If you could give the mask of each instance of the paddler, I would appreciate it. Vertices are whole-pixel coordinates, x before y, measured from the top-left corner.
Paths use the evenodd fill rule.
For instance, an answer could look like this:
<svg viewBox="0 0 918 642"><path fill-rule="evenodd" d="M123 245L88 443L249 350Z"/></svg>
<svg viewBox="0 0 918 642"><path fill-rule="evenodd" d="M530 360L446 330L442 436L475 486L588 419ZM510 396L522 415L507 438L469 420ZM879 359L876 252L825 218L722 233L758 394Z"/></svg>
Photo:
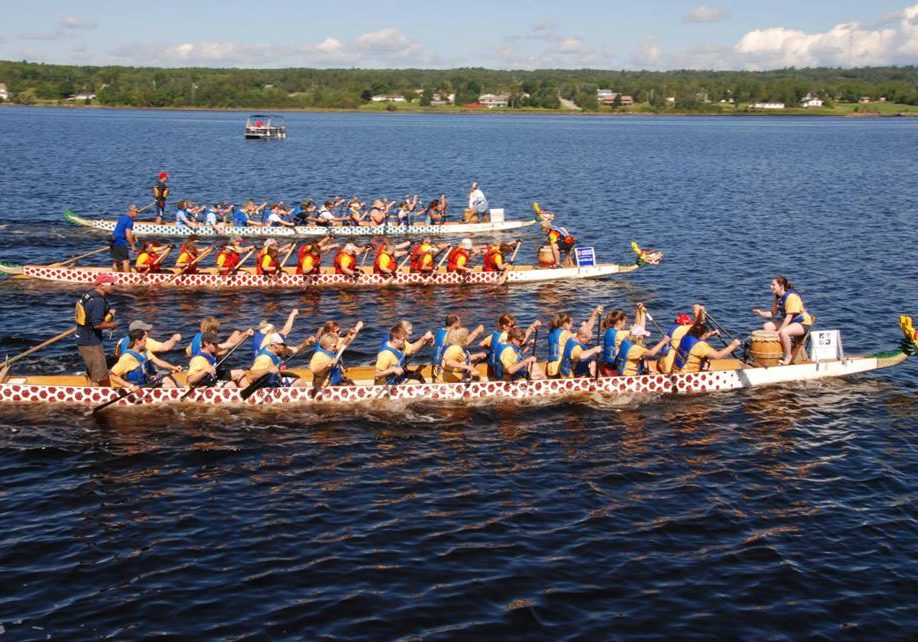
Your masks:
<svg viewBox="0 0 918 642"><path fill-rule="evenodd" d="M196 259L203 254L197 245L198 239L197 235L193 234L186 238L181 247L177 258L175 267L185 274L193 274L197 272L197 264Z"/></svg>
<svg viewBox="0 0 918 642"><path fill-rule="evenodd" d="M177 202L177 207L175 223L177 228L196 228L201 225L196 220L196 216L204 209L194 207L194 203L189 200L181 200Z"/></svg>
<svg viewBox="0 0 918 642"><path fill-rule="evenodd" d="M516 327L516 319L512 314L506 313L498 317L497 326L497 330L491 333L482 340L478 346L488 350L488 375L492 380L496 375L497 362L500 356L499 349L500 344L506 343L509 331ZM528 342L531 335L534 331L541 327L542 324L540 320L536 320L528 327L524 333L524 342Z"/></svg>
<svg viewBox="0 0 918 642"><path fill-rule="evenodd" d="M380 226L386 224L388 220L390 204L383 199L375 199L371 204L371 206L367 213L367 217L370 221L372 225Z"/></svg>
<svg viewBox="0 0 918 642"><path fill-rule="evenodd" d="M262 203L261 205L256 207L254 201L250 199L244 203L241 209L236 210L233 221L234 226L238 227L255 226L262 226L261 222L257 220L258 214L267 206L267 202Z"/></svg>
<svg viewBox="0 0 918 642"><path fill-rule="evenodd" d="M658 359L657 368L660 373L667 374L672 372L678 346L680 345L681 341L693 324L693 316L685 313L680 313L676 317L672 326L667 330L666 334L670 339L669 343L663 348ZM699 317L699 309L702 306L695 305L695 317Z"/></svg>
<svg viewBox="0 0 918 642"><path fill-rule="evenodd" d="M621 344L630 335L627 326L627 315L622 309L617 309L607 314L601 325L602 333L602 350L597 361L601 376L612 376L620 374L615 366L617 357Z"/></svg>
<svg viewBox="0 0 918 642"><path fill-rule="evenodd" d="M165 171L161 171L158 175L158 179L152 188L156 206L155 215L155 222L160 225L165 213L166 199L169 194L169 188L167 184L170 175Z"/></svg>
<svg viewBox="0 0 918 642"><path fill-rule="evenodd" d="M405 381L406 351L408 334L402 325L398 324L390 329L388 340L384 342L381 349L378 353L374 373L374 381L376 385L397 385Z"/></svg>
<svg viewBox="0 0 918 642"><path fill-rule="evenodd" d="M215 386L224 381L223 387L236 388L237 382L241 380L245 374L245 369L231 369L223 366L216 368L222 350L219 335L215 332L208 332L201 335L200 341L201 349L190 359L187 376L187 386L202 387ZM251 329L249 332L242 335L242 340L251 334Z"/></svg>
<svg viewBox="0 0 918 642"><path fill-rule="evenodd" d="M550 219L543 219L540 225L547 238L547 243L551 249L554 265L545 267L571 267L573 264L570 254L576 242L576 240L568 231L565 227L553 225Z"/></svg>
<svg viewBox="0 0 918 642"><path fill-rule="evenodd" d="M335 273L357 278L362 272L357 265L356 257L359 250L358 246L352 243L347 243L339 251L335 257L334 261Z"/></svg>
<svg viewBox="0 0 918 642"><path fill-rule="evenodd" d="M135 271L139 273L157 273L168 254L174 246L171 244L158 244L152 241L145 241L135 261Z"/></svg>
<svg viewBox="0 0 918 642"><path fill-rule="evenodd" d="M290 211L285 206L283 202L275 204L271 204L268 215L264 219L263 224L268 227L277 226L294 227L297 223L290 221L285 217L289 216Z"/></svg>
<svg viewBox="0 0 918 642"><path fill-rule="evenodd" d="M324 323L317 333L317 335L320 339L328 333L336 337L335 352L339 351L348 345L353 340L357 333L357 327L351 328L341 337L341 326L337 321L329 320Z"/></svg>
<svg viewBox="0 0 918 642"><path fill-rule="evenodd" d="M297 250L297 260L296 273L304 275L317 275L321 274L321 263L322 253L330 250L339 247L338 243L328 244L332 240L332 236L327 236L320 240L305 243Z"/></svg>
<svg viewBox="0 0 918 642"><path fill-rule="evenodd" d="M488 272L503 272L507 270L510 265L507 261L507 256L513 253L516 246L511 243L501 243L501 244L488 247L485 251L483 261L483 271Z"/></svg>
<svg viewBox="0 0 918 642"><path fill-rule="evenodd" d="M113 271L118 272L131 272L130 261L130 251L136 252L136 239L133 232L134 221L137 217L139 212L137 206L132 204L128 208L127 212L119 217L110 238L110 252L113 263Z"/></svg>
<svg viewBox="0 0 918 642"><path fill-rule="evenodd" d="M593 336L592 324L582 324L575 336L571 336L566 342L559 368L559 375L564 378L595 376L597 366L595 358L601 352L603 347L601 343L591 348L587 347Z"/></svg>
<svg viewBox="0 0 918 642"><path fill-rule="evenodd" d="M792 338L797 337L804 337L812 326L813 318L807 310L802 298L793 285L784 276L776 276L771 283L771 290L774 296L771 310L753 309L754 313L761 317L772 319L763 325L763 330L777 332L784 352L780 365L789 365L792 359Z"/></svg>
<svg viewBox="0 0 918 642"><path fill-rule="evenodd" d="M127 350L130 344L130 333L139 330L146 332L146 351L148 356L172 351L181 340L182 335L178 333L174 333L167 341L161 342L154 339L150 336L153 326L141 320L134 320L129 325L128 335L121 338L115 345L113 351L114 356L117 360Z"/></svg>
<svg viewBox="0 0 918 642"><path fill-rule="evenodd" d="M408 359L414 356L428 343L434 343L434 334L429 331L416 340L412 342L411 337L413 333L413 325L408 319L402 319L394 326L400 328L405 340L402 348L400 348L404 355L405 359L402 364L403 369ZM401 374L402 380L410 378L424 384L424 379L420 372L420 369L413 371L404 370ZM380 345L380 354L385 351L389 341L384 339Z"/></svg>
<svg viewBox="0 0 918 642"><path fill-rule="evenodd" d="M475 369L475 364L488 358L486 352L471 353L467 347L474 339L475 334L483 330L483 326L479 326L472 334L465 326L451 328L444 341L447 346L443 351L440 359L436 360L436 349L433 362L438 371L434 381L449 383L461 382L470 379L481 379L480 375Z"/></svg>
<svg viewBox="0 0 918 642"><path fill-rule="evenodd" d="M89 380L96 385L101 385L106 379L108 372L102 339L102 330L114 330L118 325L114 318L114 310L105 296L112 292L115 279L111 274L100 273L96 275L94 280L95 286L93 290L82 295L75 305L75 313L76 331L74 335L80 355L84 362Z"/></svg>
<svg viewBox="0 0 918 642"><path fill-rule="evenodd" d="M353 385L354 382L347 377L346 369L338 358L338 354L348 346L356 335L356 330L352 329L345 337L339 337L339 331L332 331L322 332L316 345L316 349L310 361L309 369L313 376L313 384L323 385L326 380L331 386L344 385Z"/></svg>
<svg viewBox="0 0 918 642"><path fill-rule="evenodd" d="M127 348L121 355L108 374L113 386L128 388L133 391L142 386L153 387L174 388L179 386L172 376L164 376L156 380L157 375L156 365L173 373L181 372L182 367L173 365L157 357L147 349L147 330L135 329L130 332L128 336L129 343Z"/></svg>
<svg viewBox="0 0 918 642"><path fill-rule="evenodd" d="M504 381L515 381L527 378L534 379L544 379L545 375L537 363L536 355L523 356L522 346L527 340L527 335L521 329L514 327L508 331L506 341L498 344L499 356L495 363L493 380Z"/></svg>
<svg viewBox="0 0 918 642"><path fill-rule="evenodd" d="M394 274L398 269L398 259L407 253L404 251L400 251L391 246L388 240L384 238L378 241L375 260L373 266L373 274L389 276Z"/></svg>
<svg viewBox="0 0 918 642"><path fill-rule="evenodd" d="M218 334L221 327L220 320L212 316L207 316L201 322L199 328L199 332L194 335L190 343L185 350L186 355L190 358L194 356L200 352L203 335L208 334ZM218 356L222 356L239 342L250 336L253 336L253 332L244 333L234 329L230 336L226 341L219 344Z"/></svg>
<svg viewBox="0 0 918 642"><path fill-rule="evenodd" d="M445 350L451 345L447 341L449 333L453 330L463 327L459 315L450 313L446 316L444 326L433 333L433 350L432 361L434 373L434 379L437 380ZM484 325L479 325L471 333L467 335L467 340L463 347L465 347L473 342L484 330Z"/></svg>
<svg viewBox="0 0 918 642"><path fill-rule="evenodd" d="M709 338L718 334L718 330L710 330L705 321L704 308L701 308L701 313L690 327L681 340L677 349L673 365L673 372L697 372L709 369L709 360L724 358L738 348L741 344L740 339L735 339L721 350L715 350L708 341Z"/></svg>
<svg viewBox="0 0 918 642"><path fill-rule="evenodd" d="M274 325L266 320L261 320L259 324L258 329L254 334L252 339L253 359L257 357L263 347L267 346L267 340L269 336L275 333L279 334L283 337L287 337L292 330L295 320L300 312L297 308L293 308L290 312L283 327L280 330L276 330Z"/></svg>
<svg viewBox="0 0 918 642"><path fill-rule="evenodd" d="M277 276L284 273L280 265L279 254L289 252L292 248L292 242L279 247L275 239L267 239L262 248L256 255L256 273L260 275L269 276Z"/></svg>
<svg viewBox="0 0 918 642"><path fill-rule="evenodd" d="M283 375L285 361L302 351L307 347L315 343L316 338L312 336L307 337L302 343L294 347L287 346L284 336L279 333L271 333L265 339L264 346L259 352L254 360L253 365L237 384L241 388L245 388L267 376L264 387L302 387L311 384L305 380L300 378L291 379Z"/></svg>
<svg viewBox="0 0 918 642"><path fill-rule="evenodd" d="M573 325L573 317L568 313L558 313L550 323L548 339L549 355L546 365L546 375L551 378L559 377L561 363L568 341L574 336ZM603 306L597 306L591 314L588 320L583 323L591 331L602 314Z"/></svg>
<svg viewBox="0 0 918 642"><path fill-rule="evenodd" d="M449 252L447 260L447 272L461 272L465 273L470 272L474 269L470 265L471 257L476 250L470 238L464 238L459 244Z"/></svg>
<svg viewBox="0 0 918 642"><path fill-rule="evenodd" d="M216 257L216 267L220 275L228 275L232 273L241 260L243 255L255 249L254 246L245 246L242 236L235 236L221 248Z"/></svg>
<svg viewBox="0 0 918 642"><path fill-rule="evenodd" d="M448 244L433 244L430 237L424 237L421 241L414 246L411 251L411 257L409 261L410 271L414 273L420 273L429 274L434 272L437 266L435 259L436 255L448 247Z"/></svg>
<svg viewBox="0 0 918 642"><path fill-rule="evenodd" d="M662 339L651 349L647 349L644 345L645 339L651 335L645 328L646 313L642 304L638 304L638 309L635 315L634 322L630 329L629 335L621 342L615 364L615 368L622 376L629 376L642 375L646 373L646 359L655 355L669 342L670 338L664 335Z"/></svg>

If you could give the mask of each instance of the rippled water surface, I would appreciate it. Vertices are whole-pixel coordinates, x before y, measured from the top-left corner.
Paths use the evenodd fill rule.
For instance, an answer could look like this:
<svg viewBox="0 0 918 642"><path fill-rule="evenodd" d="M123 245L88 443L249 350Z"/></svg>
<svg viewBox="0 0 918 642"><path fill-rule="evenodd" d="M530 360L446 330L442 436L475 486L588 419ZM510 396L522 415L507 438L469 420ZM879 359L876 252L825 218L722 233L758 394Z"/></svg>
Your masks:
<svg viewBox="0 0 918 642"><path fill-rule="evenodd" d="M94 419L75 407L0 406L0 639L598 640L603 639L913 639L918 632L916 363L847 379L683 398L594 398L443 405L245 409L209 408L117 409ZM559 214L584 244L594 244L601 260L629 260L631 239L666 250L666 262L616 280L507 288L288 293L124 292L112 296L121 319L149 318L159 334L192 334L202 315L216 314L233 328L303 310L293 335L298 340L328 318L368 323L349 358L368 364L386 328L405 316L421 331L436 328L448 311L488 325L504 310L528 321L566 308L583 317L595 304L630 308L640 300L663 322L700 301L737 335L756 328L750 309L768 305L770 277L783 273L799 286L822 328L840 328L848 353L893 348L898 341L897 314L918 312L915 226L918 214L918 119L632 118L297 114L287 116L290 138L281 144L243 141L244 114L0 108L0 258L18 263L59 259L100 247L104 236L64 224L60 211L119 212L130 202L148 204L153 175L169 169L174 196L198 200L323 198L332 194L448 196L459 204L471 178L512 218L528 217L533 199ZM12 355L67 328L79 287L1 281L0 353ZM74 346L61 342L16 365L19 372L74 372L81 366ZM527 229L523 253L535 250L539 235Z"/></svg>

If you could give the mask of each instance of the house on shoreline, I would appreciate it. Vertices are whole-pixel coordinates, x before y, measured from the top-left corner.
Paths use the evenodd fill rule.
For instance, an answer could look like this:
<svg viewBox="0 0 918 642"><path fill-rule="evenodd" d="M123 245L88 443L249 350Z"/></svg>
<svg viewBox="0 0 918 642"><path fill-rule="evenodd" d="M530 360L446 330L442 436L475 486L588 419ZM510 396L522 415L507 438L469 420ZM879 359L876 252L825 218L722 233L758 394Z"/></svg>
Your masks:
<svg viewBox="0 0 918 642"><path fill-rule="evenodd" d="M7 87L5 83L0 83L0 98L4 101L9 101L9 93Z"/></svg>

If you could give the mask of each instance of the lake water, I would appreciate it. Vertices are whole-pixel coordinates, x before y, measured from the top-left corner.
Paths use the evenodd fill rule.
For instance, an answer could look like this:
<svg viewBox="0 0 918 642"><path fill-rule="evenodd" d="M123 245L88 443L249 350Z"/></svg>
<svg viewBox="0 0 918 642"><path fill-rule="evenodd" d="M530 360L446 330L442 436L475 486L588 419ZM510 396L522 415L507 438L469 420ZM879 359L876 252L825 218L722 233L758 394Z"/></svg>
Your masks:
<svg viewBox="0 0 918 642"><path fill-rule="evenodd" d="M93 420L80 408L0 407L0 639L466 640L733 639L913 639L918 631L918 527L916 523L918 368L912 360L892 370L846 379L686 398L642 398L369 407L358 411L205 408L119 409ZM176 331L190 337L207 313L239 328L304 310L292 336L299 340L328 318L369 324L351 354L351 363L369 363L384 330L405 316L421 331L438 327L447 311L490 327L500 312L512 311L525 322L565 309L583 318L595 304L630 309L641 300L663 322L701 302L734 333L744 335L758 326L751 308L768 306L770 278L783 273L798 286L822 328L841 328L845 350L854 353L896 347L899 313L918 314L915 225L918 215L918 119L582 117L473 115L289 114L287 142L243 141L244 113L29 109L0 107L0 258L18 263L60 259L101 246L104 235L65 224L62 209L92 214L148 203L155 174L167 169L174 198L295 201L341 194L436 197L443 190L458 205L473 178L510 218L529 218L536 199L605 260L631 261L630 240L666 250L666 262L615 280L506 288L290 293L123 292L112 297L121 319L148 318L162 337ZM1 282L0 351L12 355L67 328L79 289L29 282ZM73 344L60 343L19 364L19 372L74 372L81 366ZM523 254L535 252L540 236L527 229Z"/></svg>

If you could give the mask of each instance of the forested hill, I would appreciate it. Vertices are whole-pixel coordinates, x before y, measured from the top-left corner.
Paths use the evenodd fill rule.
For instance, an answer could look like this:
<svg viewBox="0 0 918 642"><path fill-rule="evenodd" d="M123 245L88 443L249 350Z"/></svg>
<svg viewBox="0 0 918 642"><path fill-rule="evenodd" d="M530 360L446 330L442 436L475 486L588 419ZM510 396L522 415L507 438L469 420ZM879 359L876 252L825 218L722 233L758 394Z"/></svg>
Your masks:
<svg viewBox="0 0 918 642"><path fill-rule="evenodd" d="M558 108L572 103L587 111L615 108L620 105L603 105L597 97L598 89L608 89L652 110L661 110L676 104L681 111L702 111L757 102L782 102L795 107L806 95L817 96L831 103L856 103L861 99L918 106L918 66L847 69L819 68L753 72L680 70L667 72L588 70L501 71L478 68L439 70L404 69L396 70L287 68L281 69L148 68L52 65L22 62L0 61L0 83L6 83L10 101L22 104L45 104L75 100L110 106L180 108L306 109L319 108L355 109L369 104L374 95L404 96L406 105L427 106L452 93L455 106L476 103L482 94L505 94L509 108Z"/></svg>

